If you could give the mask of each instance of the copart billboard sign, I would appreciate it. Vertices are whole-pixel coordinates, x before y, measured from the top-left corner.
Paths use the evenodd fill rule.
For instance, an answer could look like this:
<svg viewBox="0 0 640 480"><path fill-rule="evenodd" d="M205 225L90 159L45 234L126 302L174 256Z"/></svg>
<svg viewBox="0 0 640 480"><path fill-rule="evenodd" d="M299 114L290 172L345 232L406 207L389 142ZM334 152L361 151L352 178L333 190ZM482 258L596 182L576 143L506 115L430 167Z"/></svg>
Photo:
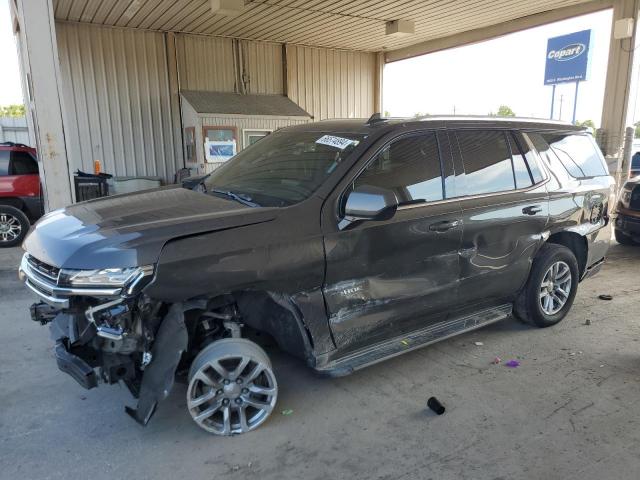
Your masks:
<svg viewBox="0 0 640 480"><path fill-rule="evenodd" d="M591 30L585 30L573 33L548 39L546 55L546 61L544 85L553 85L561 83L582 81L587 79L590 54Z"/></svg>

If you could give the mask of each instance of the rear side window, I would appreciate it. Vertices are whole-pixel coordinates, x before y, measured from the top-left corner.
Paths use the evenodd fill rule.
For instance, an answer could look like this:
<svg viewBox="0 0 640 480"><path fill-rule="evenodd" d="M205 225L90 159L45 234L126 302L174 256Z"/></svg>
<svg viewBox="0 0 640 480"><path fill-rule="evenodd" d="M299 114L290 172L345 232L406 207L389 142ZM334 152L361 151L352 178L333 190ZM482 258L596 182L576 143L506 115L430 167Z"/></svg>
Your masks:
<svg viewBox="0 0 640 480"><path fill-rule="evenodd" d="M439 150L435 133L427 133L399 139L392 142L376 155L361 174L354 182L354 187L366 185L379 187L394 191L401 205L406 204L436 201L443 199L443 186Z"/></svg>
<svg viewBox="0 0 640 480"><path fill-rule="evenodd" d="M606 170L600 153L592 137L588 135L580 134L554 134L544 133L540 135L550 147L569 174L576 178L580 178L609 175L607 170Z"/></svg>
<svg viewBox="0 0 640 480"><path fill-rule="evenodd" d="M515 190L515 181L510 150L505 133L500 131L458 131L457 136L464 165L466 182L466 195L474 195Z"/></svg>
<svg viewBox="0 0 640 480"><path fill-rule="evenodd" d="M527 166L533 182L533 184L537 184L541 182L545 179L537 159L537 157L531 149L520 132L513 132L511 138L514 139L517 146L517 150L524 155L524 160ZM514 152L514 166L515 164L515 150L512 148Z"/></svg>
<svg viewBox="0 0 640 480"><path fill-rule="evenodd" d="M8 175L9 163L10 151L6 150L0 150L0 176L4 176Z"/></svg>
<svg viewBox="0 0 640 480"><path fill-rule="evenodd" d="M38 167L37 163L28 153L24 152L12 151L10 161L10 175L25 175L38 174Z"/></svg>

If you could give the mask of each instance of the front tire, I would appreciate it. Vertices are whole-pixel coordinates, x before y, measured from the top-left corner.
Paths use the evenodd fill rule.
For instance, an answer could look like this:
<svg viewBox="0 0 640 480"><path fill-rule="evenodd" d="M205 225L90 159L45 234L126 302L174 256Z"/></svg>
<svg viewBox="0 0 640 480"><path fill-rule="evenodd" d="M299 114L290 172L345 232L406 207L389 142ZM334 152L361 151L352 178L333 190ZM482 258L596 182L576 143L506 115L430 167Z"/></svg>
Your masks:
<svg viewBox="0 0 640 480"><path fill-rule="evenodd" d="M266 421L275 407L278 391L277 383L269 358L262 348L249 340L238 338L229 338L216 341L202 350L193 361L189 371L189 383L187 391L187 407L194 421L207 432L218 435L229 435L245 433L257 428Z"/></svg>
<svg viewBox="0 0 640 480"><path fill-rule="evenodd" d="M27 233L30 227L30 222L26 215L18 209L10 206L0 205L0 248L6 248L20 245Z"/></svg>
<svg viewBox="0 0 640 480"><path fill-rule="evenodd" d="M552 326L561 321L569 311L576 295L579 278L578 264L575 256L571 250L561 245L555 244L544 244L534 259L529 278L525 287L515 305L516 314L522 321L541 328Z"/></svg>

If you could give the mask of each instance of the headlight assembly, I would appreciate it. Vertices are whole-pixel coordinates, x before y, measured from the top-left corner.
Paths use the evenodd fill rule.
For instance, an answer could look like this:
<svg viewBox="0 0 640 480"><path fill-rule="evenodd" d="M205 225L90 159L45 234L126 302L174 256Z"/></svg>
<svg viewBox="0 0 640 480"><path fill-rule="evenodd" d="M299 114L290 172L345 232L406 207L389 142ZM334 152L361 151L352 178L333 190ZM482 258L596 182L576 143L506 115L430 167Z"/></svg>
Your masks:
<svg viewBox="0 0 640 480"><path fill-rule="evenodd" d="M59 283L64 286L75 287L125 287L138 280L153 273L153 266L147 266L143 267L115 268L110 268L90 270L79 270L63 269L60 273Z"/></svg>

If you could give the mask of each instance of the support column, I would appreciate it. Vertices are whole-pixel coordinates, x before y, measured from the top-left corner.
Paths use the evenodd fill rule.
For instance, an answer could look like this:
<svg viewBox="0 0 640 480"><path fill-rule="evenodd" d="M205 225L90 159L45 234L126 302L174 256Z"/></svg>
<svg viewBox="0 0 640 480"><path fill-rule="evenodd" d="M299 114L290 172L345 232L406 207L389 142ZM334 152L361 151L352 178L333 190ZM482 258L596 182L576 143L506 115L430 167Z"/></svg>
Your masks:
<svg viewBox="0 0 640 480"><path fill-rule="evenodd" d="M41 179L44 191L45 207L47 211L63 207L73 202L71 183L71 174L68 161L64 128L62 93L62 89L52 0L16 0L16 8L12 6L13 27L17 38L25 101L30 131L34 132L39 161Z"/></svg>
<svg viewBox="0 0 640 480"><path fill-rule="evenodd" d="M383 76L385 61L384 52L378 52L376 55L374 81L374 113L379 113L384 117L383 106Z"/></svg>
<svg viewBox="0 0 640 480"><path fill-rule="evenodd" d="M613 19L603 109L601 122L600 145L607 159L610 172L618 179L620 174L625 128L628 122L628 111L631 89L634 49L636 42L635 27L633 36L630 38L618 40L613 37L613 28L616 20L624 18L633 18L636 25L638 20L638 0L615 0L613 6Z"/></svg>

